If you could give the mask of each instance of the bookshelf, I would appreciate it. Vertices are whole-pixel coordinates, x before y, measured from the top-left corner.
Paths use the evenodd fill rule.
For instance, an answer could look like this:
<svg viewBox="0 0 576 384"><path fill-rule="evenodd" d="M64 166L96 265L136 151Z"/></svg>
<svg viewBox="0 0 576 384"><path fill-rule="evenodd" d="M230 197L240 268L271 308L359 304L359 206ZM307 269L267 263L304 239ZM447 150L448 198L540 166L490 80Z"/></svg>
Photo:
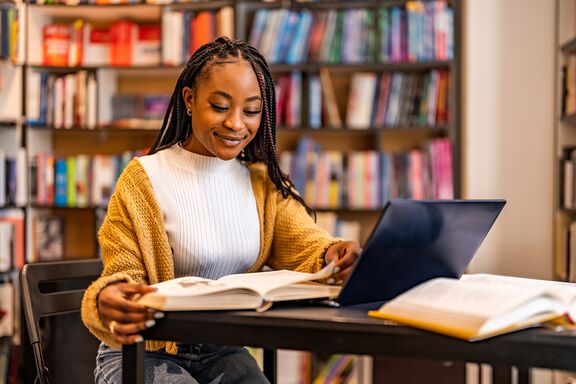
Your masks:
<svg viewBox="0 0 576 384"><path fill-rule="evenodd" d="M296 107L297 118L289 119L290 112L288 107L284 120L280 112L278 140L280 152L294 151L303 135L320 145L320 151L335 151L345 154L352 152L369 150L394 154L405 154L416 148L425 148L426 144L438 138L447 138L451 143L452 158L450 196L441 196L430 190L423 194L431 198L460 196L460 62L460 33L461 5L459 1L442 3L450 9L450 15L442 18L443 22L450 20L452 31L449 53L434 52L416 43L403 51L389 41L398 40L395 33L389 33L386 45L382 36L393 27L392 15L406 9L406 1L376 2L372 1L277 2L263 3L246 1L237 5L237 35L259 48L267 58L276 77L296 77L292 83L300 87L301 104ZM382 78L387 75L392 78L404 76L405 85L416 83L417 92L425 92L426 76L432 73L449 74L449 83L444 90L448 107L446 118L422 122L413 116L378 120L373 116L360 126L353 126L349 115L355 114L350 107L356 74L373 74L376 81L376 91L384 87ZM367 205L361 202L352 204L342 195L335 210L340 218L361 223L359 238L361 242L367 238L386 197ZM312 89L312 80L324 71L336 91L334 103L342 121L339 127L330 119L326 104L318 111L312 105L316 98ZM425 15L430 9L417 8L411 13L413 25L430 28ZM297 54L298 34L311 35L303 54ZM360 41L368 42L346 52L344 48L356 45L347 41L345 36L361 36ZM328 30L335 36L331 42L325 38L314 44L317 29L324 33ZM377 93L360 100L359 104L373 104L375 110L380 99ZM410 198L414 197L411 192L390 190L388 196ZM409 94L403 99L400 93L399 102L415 108ZM407 161L405 155L389 156L394 161ZM328 103L328 97L321 93L319 104ZM421 35L416 34L406 39L418 39L426 34L420 30ZM335 54L325 48L331 44L333 48L340 52ZM385 46L389 48L386 55L377 49ZM319 211L325 211L325 205L316 205ZM277 100L282 103L281 89ZM293 179L299 177L288 171ZM411 18L401 12L400 17ZM305 24L303 33L298 29ZM315 114L316 124L311 123ZM322 89L326 85L320 80ZM406 81L415 78L413 83Z"/></svg>
<svg viewBox="0 0 576 384"><path fill-rule="evenodd" d="M576 49L576 20L572 17L576 11L576 2L572 0L556 0L555 60L555 106L553 135L554 139L554 183L553 194L554 198L553 261L553 278L562 281L576 282L576 214L574 193L576 189L576 178L575 157L572 150L576 145L576 101L574 92L576 85L575 71ZM553 379L562 382L568 382L574 379L574 372L556 371Z"/></svg>
<svg viewBox="0 0 576 384"><path fill-rule="evenodd" d="M16 173L24 168L22 161L25 157L22 117L22 87L23 73L22 36L18 29L22 6L10 1L0 1L0 175L0 381L16 369L16 364L9 359L17 353L18 323L14 308L16 303L15 288L14 282L17 278L18 268L22 266L24 251L23 247L24 235L23 231L26 206L26 197L27 187L24 181L16 179ZM20 239L17 243L12 239Z"/></svg>
<svg viewBox="0 0 576 384"><path fill-rule="evenodd" d="M564 281L576 281L576 223L575 194L575 169L576 152L572 151L576 144L576 105L575 92L576 82L575 78L576 62L576 20L568 16L576 10L576 2L568 0L558 0L556 4L557 18L557 29L556 33L557 41L557 71L556 80L557 84L556 115L556 121L554 134L555 142L556 167L555 172L555 193L554 268L555 278Z"/></svg>
<svg viewBox="0 0 576 384"><path fill-rule="evenodd" d="M344 24L351 25L349 33L357 33L358 49L344 54L345 47L356 46L340 35L340 55L300 54L299 58L270 59L270 65L277 82L282 76L299 82L300 103L294 106L297 113L285 106L284 116L293 120L279 120L278 147L281 153L295 152L303 136L312 139L322 150L343 153L343 165L347 166L349 152L396 155L418 150L420 158L429 159L430 142L447 138L451 158L449 196L460 197L461 141L460 68L462 3L458 0L417 3L423 5L438 4L449 11L442 16L444 30L451 30L450 48L441 56L431 55L430 48L416 48L413 58L396 46L385 58L380 50L384 43L380 30L393 13L404 19L407 0L371 1L265 1L254 0L169 3L79 4L70 5L35 0L25 4L0 3L0 11L10 6L19 9L19 26L18 55L5 59L0 48L0 75L3 80L0 90L0 150L13 157L23 156L29 175L21 178L26 198L19 205L25 219L25 261L37 261L35 229L39 221L60 218L62 224L63 258L89 258L98 256L96 233L105 211L106 196L84 202L79 196L58 203L40 192L47 174L52 174L52 189L57 177L53 168L44 168L46 156L74 161L78 168L78 155L85 155L92 159L103 157L121 164L131 153L149 148L161 126L157 117L127 116L115 108L122 103L141 103L144 97L155 98L171 94L175 80L185 63L192 45L190 31L183 24L206 11L214 13L218 33L226 31L237 38L249 40L259 13L283 12L301 20L305 13L311 30L320 20L335 19L334 35L343 34ZM349 110L356 74L368 74L376 89L383 88L381 78L388 75L390 85L397 77L400 84L411 85L412 98L397 99L405 114L389 121L368 117L369 122L352 127ZM148 27L162 36L150 45L149 39L141 43L156 55L123 57L110 62L99 44L98 33L107 28L134 28L134 24ZM317 205L319 214L333 215L344 222L357 223L356 234L361 242L367 238L385 200L384 194L368 205L361 203L350 204L343 192L331 207ZM415 107L416 99L432 92L427 90L436 77L444 80L444 118L420 121ZM74 96L84 101L79 113L76 101L58 113L42 103L42 92L55 94L73 83ZM78 43L65 54L59 53L62 29L47 26L64 26L69 32L68 41L73 42L78 31L95 38L88 44L83 40L83 54L78 53ZM319 103L311 86L322 76L326 77L335 91L331 107ZM342 124L338 129L325 109L338 110ZM416 25L424 25L422 9L416 9ZM379 94L375 93L368 102L375 112ZM406 45L409 38L407 30L396 37ZM47 46L55 53L51 60L44 60ZM412 197L404 192L396 191L388 197ZM320 96L325 103L325 83L320 82ZM108 181L112 187L122 165ZM407 161L407 156L398 156L398 162ZM0 212L14 207L0 205ZM439 197L429 190L426 197ZM286 52L298 51L288 45ZM426 35L421 31L412 40ZM283 50L270 45L277 53ZM13 148L21 148L19 156ZM129 98L138 94L138 101ZM293 37L292 42L304 41ZM432 172L426 164L425 172ZM182 37L172 38L178 32Z"/></svg>

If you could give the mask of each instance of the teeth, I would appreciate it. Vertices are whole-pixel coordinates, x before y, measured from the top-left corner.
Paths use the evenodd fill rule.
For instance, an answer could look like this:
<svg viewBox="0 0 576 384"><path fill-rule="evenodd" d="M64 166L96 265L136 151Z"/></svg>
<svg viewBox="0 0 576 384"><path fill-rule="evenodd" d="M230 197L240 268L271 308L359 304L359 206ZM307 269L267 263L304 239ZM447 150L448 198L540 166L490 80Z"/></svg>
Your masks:
<svg viewBox="0 0 576 384"><path fill-rule="evenodd" d="M235 139L237 138L229 138L218 135L217 136L218 138L224 142L229 145L235 145L239 144L242 140L241 138Z"/></svg>

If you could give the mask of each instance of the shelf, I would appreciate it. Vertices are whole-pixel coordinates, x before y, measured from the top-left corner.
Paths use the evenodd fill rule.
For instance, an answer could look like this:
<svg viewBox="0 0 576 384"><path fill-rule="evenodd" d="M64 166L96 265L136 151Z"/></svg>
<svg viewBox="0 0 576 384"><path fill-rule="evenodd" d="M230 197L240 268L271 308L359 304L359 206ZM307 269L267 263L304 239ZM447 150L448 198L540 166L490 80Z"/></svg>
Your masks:
<svg viewBox="0 0 576 384"><path fill-rule="evenodd" d="M194 1L182 2L166 4L154 4L165 6L176 10L185 9L192 10L196 8L204 10L213 10L218 9L225 6L234 6L235 1L231 0L213 0L209 1L205 0L203 1Z"/></svg>
<svg viewBox="0 0 576 384"><path fill-rule="evenodd" d="M275 73L290 72L298 71L303 72L318 72L321 68L325 68L331 71L338 72L345 72L368 71L374 72L393 71L423 71L427 70L448 68L452 65L452 61L424 61L422 62L397 62L375 63L353 63L349 64L337 63L323 63L269 64L270 70ZM94 71L98 69L105 69L123 71L129 73L141 71L151 72L158 71L168 72L169 73L183 70L185 66L175 66L158 64L153 66L138 65L124 66L100 65L102 66L50 66L39 63L35 63L28 66L34 70L41 71L65 73L75 72L81 70Z"/></svg>
<svg viewBox="0 0 576 384"><path fill-rule="evenodd" d="M149 4L145 2L141 2L131 3L125 2L127 3L121 3L99 4L82 3L76 4L63 4L59 3L53 4L49 4L29 3L29 7L40 7L44 9L67 8L91 8L89 9L104 7L123 7L138 6L157 5L155 4Z"/></svg>
<svg viewBox="0 0 576 384"><path fill-rule="evenodd" d="M0 120L0 129L14 129L19 123L18 121L12 120L3 120L5 121Z"/></svg>
<svg viewBox="0 0 576 384"><path fill-rule="evenodd" d="M0 65L4 67L21 67L22 65L21 63L15 62L9 59L0 59ZM0 2L0 6L1 8L1 4Z"/></svg>
<svg viewBox="0 0 576 384"><path fill-rule="evenodd" d="M572 209L565 208L560 206L559 211L565 214L572 215L576 215L576 209L572 208Z"/></svg>
<svg viewBox="0 0 576 384"><path fill-rule="evenodd" d="M161 7L157 5L140 3L138 4L102 4L98 5L84 4L75 5L55 4L30 4L29 9L30 13L40 13L44 16L48 16L53 17L72 20L81 15L91 21L107 21L111 19L130 19L137 22L141 21L158 20L161 15ZM89 10L89 14L85 13Z"/></svg>
<svg viewBox="0 0 576 384"><path fill-rule="evenodd" d="M376 208L349 208L345 207L335 208L318 208L310 207L317 212L334 212L338 213L357 214L379 214L384 207Z"/></svg>
<svg viewBox="0 0 576 384"><path fill-rule="evenodd" d="M560 118L562 119L560 119L563 124L571 125L575 125L576 127L576 113L573 114L565 115Z"/></svg>
<svg viewBox="0 0 576 384"><path fill-rule="evenodd" d="M123 128L111 126L109 127L94 128L94 129L78 127L69 129L40 126L31 126L30 129L37 131L49 131L55 134L69 135L80 134L82 135L87 134L97 135L98 134L113 134L120 133L124 134L126 133L130 134L134 133L135 134L150 133L156 135L160 129L140 128Z"/></svg>
<svg viewBox="0 0 576 384"><path fill-rule="evenodd" d="M315 211L320 212L332 212L347 213L370 214L379 213L383 208L349 208L345 207L335 208L316 208L312 207ZM46 205L42 205L32 204L30 208L39 209L47 209L53 210L53 209L76 210L89 210L106 209L106 206L98 206L76 207L60 206L52 205L48 206Z"/></svg>
<svg viewBox="0 0 576 384"><path fill-rule="evenodd" d="M140 1L133 3L128 2L122 3L98 4L83 3L75 4L43 4L31 3L30 6L35 8L52 9L71 9L88 8L93 9L113 7L116 8L143 7L170 7L176 9L192 9L196 8L207 9L215 9L234 4L234 0L215 0L211 1L200 1L178 2L156 2ZM5 0L0 0L0 4L5 3L12 3Z"/></svg>
<svg viewBox="0 0 576 384"><path fill-rule="evenodd" d="M56 209L65 210L75 210L79 211L92 210L105 209L108 207L104 206L98 206L76 207L60 206L52 205L45 205L31 204L31 208L36 209L41 209L52 210Z"/></svg>
<svg viewBox="0 0 576 384"><path fill-rule="evenodd" d="M364 128L360 129L344 128L336 128L324 127L318 128L302 127L296 128L278 127L278 134L314 134L329 135L333 134L344 135L366 135L389 134L442 134L447 132L449 127L402 127ZM127 128L111 126L91 129L78 127L69 129L58 128L42 126L31 126L30 129L41 131L51 131L56 134L87 134L110 133L152 133L157 134L160 129L146 128ZM2 127L0 122L0 128Z"/></svg>
<svg viewBox="0 0 576 384"><path fill-rule="evenodd" d="M1 207L0 205L0 210L17 209L23 209L27 208L25 206L9 205L2 205Z"/></svg>
<svg viewBox="0 0 576 384"><path fill-rule="evenodd" d="M262 2L262 1L255 0L253 1L249 1L245 4L249 9L264 8L276 8L289 6L291 8L328 8L333 9L360 8L376 8L385 7L404 6L407 2L407 0L366 0L352 1L330 0L318 0L314 1L306 0L301 1L297 0L292 1L286 0L274 0Z"/></svg>
<svg viewBox="0 0 576 384"><path fill-rule="evenodd" d="M109 65L91 66L52 66L35 63L28 66L33 70L50 72L61 73L65 73L76 72L81 70L94 71L101 69L115 70L119 72L134 73L143 73L150 74L150 72L164 72L168 74L172 74L172 72L180 72L185 66L179 66L161 65L161 64L150 66L146 65L116 66Z"/></svg>
<svg viewBox="0 0 576 384"><path fill-rule="evenodd" d="M269 64L271 72L291 72L295 71L310 72L318 72L321 68L325 68L331 71L340 72L368 71L375 72L398 71L422 71L426 70L447 68L452 65L452 61L426 61L422 62L396 62L374 63L357 64L311 63L287 64Z"/></svg>
<svg viewBox="0 0 576 384"><path fill-rule="evenodd" d="M443 126L441 127L375 127L354 129L352 128L332 128L328 127L314 128L307 127L295 128L280 127L277 132L284 134L339 134L346 135L350 134L359 135L395 134L439 134L448 132L448 126Z"/></svg>
<svg viewBox="0 0 576 384"><path fill-rule="evenodd" d="M563 54L576 54L576 37L561 45L560 49Z"/></svg>

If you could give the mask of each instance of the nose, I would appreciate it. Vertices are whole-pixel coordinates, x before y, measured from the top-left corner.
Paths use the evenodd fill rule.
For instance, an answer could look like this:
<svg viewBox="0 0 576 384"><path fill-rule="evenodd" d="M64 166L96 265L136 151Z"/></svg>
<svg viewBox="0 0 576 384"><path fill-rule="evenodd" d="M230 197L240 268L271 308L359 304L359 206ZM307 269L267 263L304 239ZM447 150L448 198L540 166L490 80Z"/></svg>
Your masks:
<svg viewBox="0 0 576 384"><path fill-rule="evenodd" d="M244 122L242 118L242 111L232 111L229 116L228 115L226 119L224 122L224 126L232 130L237 131L243 129L244 125Z"/></svg>

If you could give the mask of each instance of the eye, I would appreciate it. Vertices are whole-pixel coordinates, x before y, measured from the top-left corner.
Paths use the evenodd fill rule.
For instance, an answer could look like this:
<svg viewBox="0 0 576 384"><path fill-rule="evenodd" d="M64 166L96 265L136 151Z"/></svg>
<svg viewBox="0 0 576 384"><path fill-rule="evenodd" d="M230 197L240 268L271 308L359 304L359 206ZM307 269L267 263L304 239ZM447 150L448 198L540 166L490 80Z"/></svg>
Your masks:
<svg viewBox="0 0 576 384"><path fill-rule="evenodd" d="M245 113L250 116L255 116L260 114L261 112L261 110L246 110Z"/></svg>
<svg viewBox="0 0 576 384"><path fill-rule="evenodd" d="M210 103L212 104L210 104L213 109L219 112L223 112L228 110L228 107L226 106L222 106L214 104Z"/></svg>

